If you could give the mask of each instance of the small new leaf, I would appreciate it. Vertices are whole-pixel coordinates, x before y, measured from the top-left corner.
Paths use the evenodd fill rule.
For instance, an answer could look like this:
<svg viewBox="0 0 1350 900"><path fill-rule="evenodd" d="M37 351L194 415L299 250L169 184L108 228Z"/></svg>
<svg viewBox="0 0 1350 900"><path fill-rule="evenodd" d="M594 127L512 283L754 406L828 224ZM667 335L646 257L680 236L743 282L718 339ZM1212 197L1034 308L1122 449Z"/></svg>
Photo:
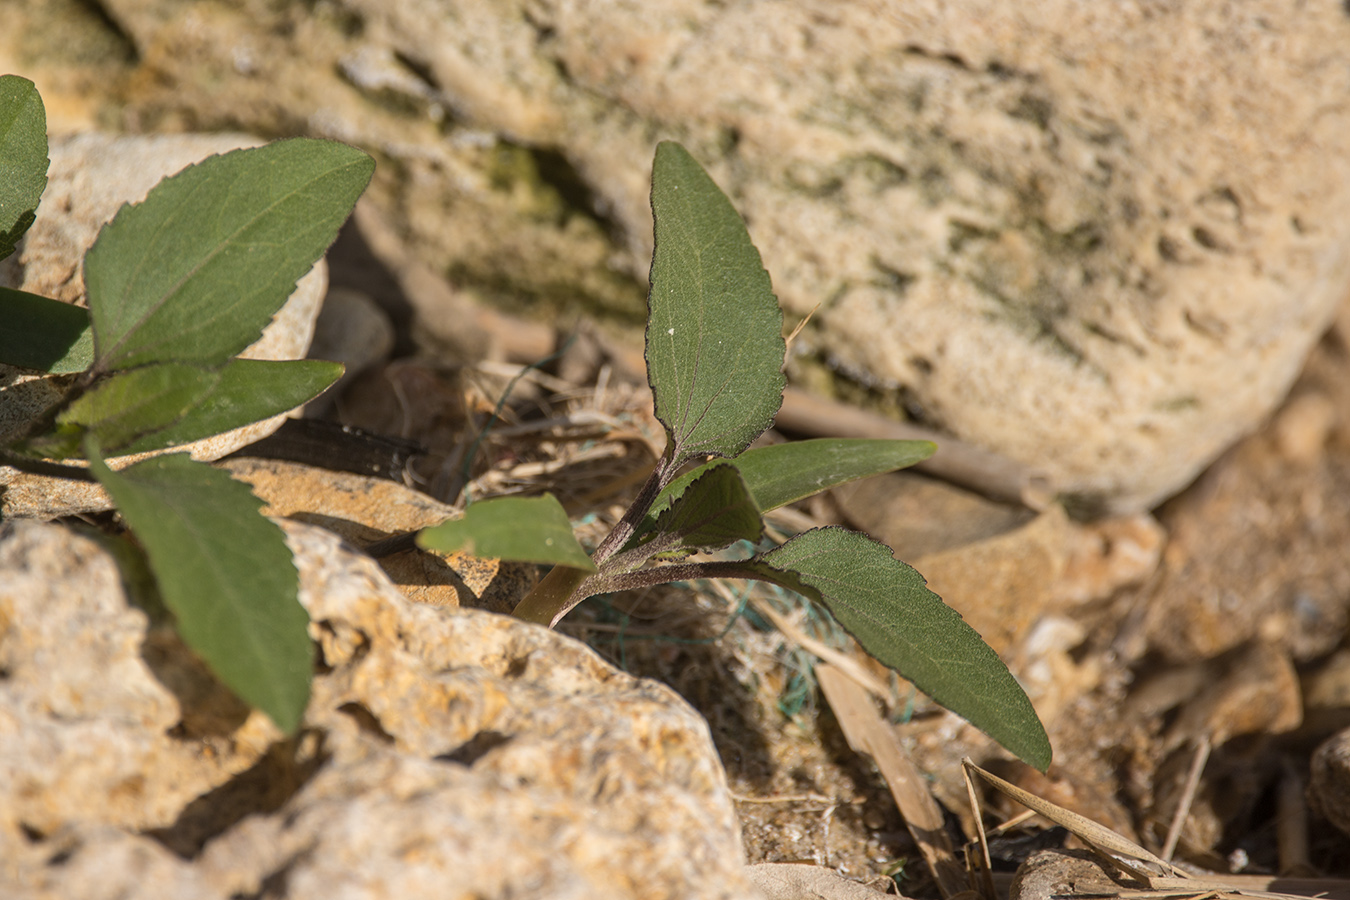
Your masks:
<svg viewBox="0 0 1350 900"><path fill-rule="evenodd" d="M931 456L937 447L933 442L860 439L818 439L788 442L748 450L731 462L739 471L758 509L766 512L806 498L838 485L910 466ZM651 531L658 516L686 491L690 484L713 466L725 464L716 460L683 474L661 491L637 532L638 538Z"/></svg>
<svg viewBox="0 0 1350 900"><path fill-rule="evenodd" d="M926 587L924 579L912 568L894 558L889 548L858 533L831 526L803 533L756 560L763 578L820 600L837 620L870 654L908 679L935 700L990 735L1012 753L1041 771L1048 769L1052 754L1049 740L1027 696L997 655L959 615Z"/></svg>
<svg viewBox="0 0 1350 900"><path fill-rule="evenodd" d="M421 531L417 538L417 544L425 549L446 552L462 551L476 556L549 565L559 565L590 572L596 571L595 565L575 538L565 510L551 493L535 498L502 497L479 501L470 505L462 518L447 521Z"/></svg>
<svg viewBox="0 0 1350 900"><path fill-rule="evenodd" d="M652 178L652 206L656 228L646 339L648 375L655 399L655 412L670 436L666 463L671 469L702 455L735 457L771 425L781 403L785 380L781 370L785 353L781 312L765 270L743 222L724 194L682 145L665 141L657 147Z"/></svg>
<svg viewBox="0 0 1350 900"><path fill-rule="evenodd" d="M737 467L726 461L706 468L655 522L653 536L642 548L648 554L688 553L717 550L741 540L758 541L763 531L761 514Z"/></svg>
<svg viewBox="0 0 1350 900"><path fill-rule="evenodd" d="M282 530L258 513L262 503L244 486L221 471L178 454L158 456L115 472L104 463L96 441L87 442L85 449L95 476L104 485L144 549L165 605L176 616L179 633L228 688L246 702L268 714L281 729L292 734L299 726L308 699L313 660L307 613L298 601L298 576Z"/></svg>
<svg viewBox="0 0 1350 900"><path fill-rule="evenodd" d="M0 330L0 363L53 374L69 374L83 371L91 365L93 345L88 313L86 309L19 290L0 287L0 321L5 324Z"/></svg>
<svg viewBox="0 0 1350 900"><path fill-rule="evenodd" d="M35 220L35 211L47 181L48 160L45 110L37 89L31 81L14 75L0 76L0 260L12 254L18 241Z"/></svg>
<svg viewBox="0 0 1350 900"><path fill-rule="evenodd" d="M255 341L302 277L329 246L371 177L375 162L361 151L334 142L295 138L211 157L160 182L141 204L124 206L101 233L85 259L85 276L94 331L97 371L106 371L165 361L187 362L218 367Z"/></svg>

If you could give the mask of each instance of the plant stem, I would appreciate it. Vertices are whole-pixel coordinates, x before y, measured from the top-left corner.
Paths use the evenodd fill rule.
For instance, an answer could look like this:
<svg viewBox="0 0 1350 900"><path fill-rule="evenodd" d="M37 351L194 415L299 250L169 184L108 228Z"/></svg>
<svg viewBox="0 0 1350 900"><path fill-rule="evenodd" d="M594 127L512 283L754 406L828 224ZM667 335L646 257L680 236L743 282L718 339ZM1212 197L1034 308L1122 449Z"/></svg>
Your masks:
<svg viewBox="0 0 1350 900"><path fill-rule="evenodd" d="M769 576L773 572L766 567L762 569L749 565L753 560L732 560L660 565L605 577L603 591L631 590L663 584L700 579L725 578L748 580L773 581Z"/></svg>
<svg viewBox="0 0 1350 900"><path fill-rule="evenodd" d="M515 617L551 628L564 615L587 596L578 590L590 573L580 569L559 565L553 568L521 601L512 612Z"/></svg>
<svg viewBox="0 0 1350 900"><path fill-rule="evenodd" d="M545 577L517 606L513 612L514 617L551 627L585 598L595 594L637 589L662 584L699 579L728 578L780 582L772 577L773 569L751 565L752 560L731 560L663 565L610 575L591 573L564 566L555 566ZM790 582L781 582L782 586L792 589L800 589Z"/></svg>
<svg viewBox="0 0 1350 900"><path fill-rule="evenodd" d="M663 488L670 482L673 469L669 452L657 464L637 496L619 521L597 549L593 556L595 563L600 566L623 547L632 536Z"/></svg>

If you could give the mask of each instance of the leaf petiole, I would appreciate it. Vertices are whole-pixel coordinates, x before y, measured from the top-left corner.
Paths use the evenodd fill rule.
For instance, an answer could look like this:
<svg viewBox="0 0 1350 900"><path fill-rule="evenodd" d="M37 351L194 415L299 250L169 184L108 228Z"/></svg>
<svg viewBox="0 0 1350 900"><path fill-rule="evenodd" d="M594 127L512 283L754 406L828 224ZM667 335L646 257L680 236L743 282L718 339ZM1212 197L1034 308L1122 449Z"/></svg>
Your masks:
<svg viewBox="0 0 1350 900"><path fill-rule="evenodd" d="M580 569L559 565L553 568L521 601L512 612L515 617L551 628L568 612L589 595L582 590L590 574Z"/></svg>

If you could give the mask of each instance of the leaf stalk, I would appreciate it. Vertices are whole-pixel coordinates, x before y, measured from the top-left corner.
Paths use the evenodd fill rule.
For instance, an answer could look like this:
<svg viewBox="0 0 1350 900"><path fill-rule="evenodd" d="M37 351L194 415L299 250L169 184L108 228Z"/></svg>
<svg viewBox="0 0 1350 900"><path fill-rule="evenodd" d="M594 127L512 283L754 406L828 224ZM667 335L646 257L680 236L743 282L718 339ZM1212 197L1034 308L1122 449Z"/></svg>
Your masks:
<svg viewBox="0 0 1350 900"><path fill-rule="evenodd" d="M580 569L560 565L554 567L521 601L512 612L515 617L550 628L587 595L580 590L590 574Z"/></svg>

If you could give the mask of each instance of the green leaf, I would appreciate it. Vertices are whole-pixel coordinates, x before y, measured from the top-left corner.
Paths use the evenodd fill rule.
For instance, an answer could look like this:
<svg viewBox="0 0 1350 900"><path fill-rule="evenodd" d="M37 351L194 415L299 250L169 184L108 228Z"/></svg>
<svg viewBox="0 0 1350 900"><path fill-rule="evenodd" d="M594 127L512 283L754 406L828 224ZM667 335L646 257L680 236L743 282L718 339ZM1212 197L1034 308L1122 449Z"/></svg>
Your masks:
<svg viewBox="0 0 1350 900"><path fill-rule="evenodd" d="M55 374L67 374L83 371L93 363L93 344L88 311L83 308L19 290L0 287L0 322L4 323L0 331L0 361L9 365Z"/></svg>
<svg viewBox="0 0 1350 900"><path fill-rule="evenodd" d="M893 557L889 548L861 534L831 526L803 533L758 559L762 577L821 601L838 621L875 658L898 671L937 702L971 722L1024 761L1045 772L1052 756L1049 740L1027 696L997 655L957 613L927 588L921 574Z"/></svg>
<svg viewBox="0 0 1350 900"><path fill-rule="evenodd" d="M447 552L461 551L478 556L531 563L560 565L586 571L595 571L595 565L575 538L568 518L561 504L550 493L534 498L502 497L479 501L469 506L461 519L449 520L420 532L416 542L425 549Z"/></svg>
<svg viewBox="0 0 1350 900"><path fill-rule="evenodd" d="M294 139L211 157L160 182L142 204L124 206L105 228L85 258L85 275L94 330L97 369L104 371L166 360L218 366L255 341L296 284L332 242L373 173L374 161L359 150L329 141Z"/></svg>
<svg viewBox="0 0 1350 900"><path fill-rule="evenodd" d="M298 576L282 530L258 513L262 504L246 487L223 472L179 454L158 456L115 472L104 463L95 440L85 445L92 471L107 490L145 550L165 605L175 614L180 635L223 682L243 700L267 714L283 730L292 734L299 726L308 699L314 652L307 631L308 615L298 601Z"/></svg>
<svg viewBox="0 0 1350 900"><path fill-rule="evenodd" d="M176 424L214 388L220 376L215 371L171 363L117 373L76 399L57 418L56 434L32 440L27 447L53 458L75 455L85 434L93 434L103 453L119 454L146 436Z"/></svg>
<svg viewBox="0 0 1350 900"><path fill-rule="evenodd" d="M758 541L764 531L761 515L739 471L731 463L723 462L708 467L689 485L687 490L656 520L653 537L642 547L648 554L687 553L720 549L740 540Z"/></svg>
<svg viewBox="0 0 1350 900"><path fill-rule="evenodd" d="M217 371L218 379L213 388L180 418L167 427L144 436L123 449L123 453L139 453L187 443L224 432L287 412L316 397L340 378L344 367L338 363L316 360L272 361L236 358Z"/></svg>
<svg viewBox="0 0 1350 900"><path fill-rule="evenodd" d="M49 166L45 110L37 89L31 81L14 75L0 76L0 260L12 254L18 241L35 220L35 211L47 182L46 174Z"/></svg>
<svg viewBox="0 0 1350 900"><path fill-rule="evenodd" d="M118 372L73 402L57 419L57 430L29 441L22 449L51 459L77 455L85 432L93 432L104 453L123 455L153 451L209 437L286 412L313 398L342 376L342 364L316 360L274 361L235 359L218 370L173 363Z"/></svg>
<svg viewBox="0 0 1350 900"><path fill-rule="evenodd" d="M766 512L811 496L844 483L907 467L930 457L937 446L927 441L856 439L816 439L782 443L748 450L730 462L739 470L759 510ZM637 532L638 537L654 528L657 517L682 495L691 483L712 467L725 463L714 461L689 471L670 483L658 496Z"/></svg>
<svg viewBox="0 0 1350 900"><path fill-rule="evenodd" d="M684 148L670 141L657 146L652 179L652 207L656 227L645 353L656 413L671 439L666 453L673 467L703 455L735 457L770 426L782 401L785 343L781 334L782 317L766 271L744 225L728 199Z"/></svg>

